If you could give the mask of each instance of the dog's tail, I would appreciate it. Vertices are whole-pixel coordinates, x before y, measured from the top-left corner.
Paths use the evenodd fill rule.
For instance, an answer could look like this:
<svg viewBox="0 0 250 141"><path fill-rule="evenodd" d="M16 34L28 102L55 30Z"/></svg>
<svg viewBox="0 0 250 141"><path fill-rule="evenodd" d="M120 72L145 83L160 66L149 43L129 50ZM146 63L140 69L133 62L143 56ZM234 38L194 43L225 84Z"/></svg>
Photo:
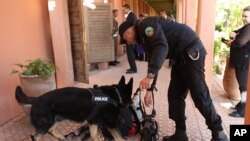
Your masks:
<svg viewBox="0 0 250 141"><path fill-rule="evenodd" d="M34 99L36 98L32 97L27 97L23 91L21 87L22 86L17 86L16 89L15 93L16 101L17 99L18 103L23 104L32 104Z"/></svg>

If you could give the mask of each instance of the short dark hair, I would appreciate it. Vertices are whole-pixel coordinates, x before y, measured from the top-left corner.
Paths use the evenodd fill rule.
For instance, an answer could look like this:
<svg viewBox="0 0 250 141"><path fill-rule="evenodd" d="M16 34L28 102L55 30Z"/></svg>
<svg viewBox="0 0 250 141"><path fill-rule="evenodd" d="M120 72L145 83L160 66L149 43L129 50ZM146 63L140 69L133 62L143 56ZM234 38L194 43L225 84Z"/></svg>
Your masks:
<svg viewBox="0 0 250 141"><path fill-rule="evenodd" d="M248 6L244 8L243 11L250 11L250 6Z"/></svg>
<svg viewBox="0 0 250 141"><path fill-rule="evenodd" d="M158 12L162 12L165 13L167 12L163 9L162 9Z"/></svg>
<svg viewBox="0 0 250 141"><path fill-rule="evenodd" d="M113 13L117 12L119 10L117 9L113 9L112 12Z"/></svg>
<svg viewBox="0 0 250 141"><path fill-rule="evenodd" d="M130 10L130 5L129 4L125 4L121 7L123 7Z"/></svg>

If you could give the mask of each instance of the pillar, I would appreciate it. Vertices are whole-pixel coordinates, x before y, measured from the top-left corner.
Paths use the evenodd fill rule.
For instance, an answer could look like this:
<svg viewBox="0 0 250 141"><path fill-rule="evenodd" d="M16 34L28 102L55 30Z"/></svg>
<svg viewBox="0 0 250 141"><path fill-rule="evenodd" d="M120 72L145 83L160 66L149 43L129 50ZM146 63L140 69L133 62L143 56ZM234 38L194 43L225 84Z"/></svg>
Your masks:
<svg viewBox="0 0 250 141"><path fill-rule="evenodd" d="M205 70L206 80L209 88L211 88L212 80L212 73L213 55L214 41L215 23L216 4L216 0L198 0L198 11L197 28L197 32L207 51L207 54L205 64Z"/></svg>
<svg viewBox="0 0 250 141"><path fill-rule="evenodd" d="M69 24L68 9L67 0L47 0L50 2L54 3L54 6L50 7L49 11L50 23L52 40L53 48L55 63L57 65L58 69L56 73L57 88L58 87L72 86L74 83L74 76L73 69L72 54L71 50L70 33Z"/></svg>

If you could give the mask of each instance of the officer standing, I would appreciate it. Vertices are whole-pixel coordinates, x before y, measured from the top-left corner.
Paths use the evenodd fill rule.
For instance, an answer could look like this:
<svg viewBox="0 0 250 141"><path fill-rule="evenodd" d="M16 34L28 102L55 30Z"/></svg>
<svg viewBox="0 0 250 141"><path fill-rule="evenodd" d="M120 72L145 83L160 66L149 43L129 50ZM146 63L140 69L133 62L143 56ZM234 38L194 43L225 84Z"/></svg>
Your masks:
<svg viewBox="0 0 250 141"><path fill-rule="evenodd" d="M132 45L128 45L127 43L126 51L127 53L127 57L130 68L128 69L127 69L126 73L128 74L137 73L136 59L135 55L136 49L136 44ZM131 11L130 6L129 4L124 4L122 10L125 15L126 13L126 22L131 23L129 24L134 24L134 23L137 19L136 15ZM120 42L121 44L123 43L123 39L121 38Z"/></svg>
<svg viewBox="0 0 250 141"><path fill-rule="evenodd" d="M208 127L212 133L212 137L211 141L229 141L223 130L221 117L217 113L214 107L205 79L204 70L204 66L206 51L201 41L194 31L189 27L183 24L178 23L168 19L164 19L157 17L148 17L139 21L138 21L133 25L127 22L122 23L119 28L119 33L121 37L123 37L127 44L136 44L137 42L143 45L145 52L149 57L148 64L148 75L140 81L139 87L142 89L149 89L153 81L153 79L157 77L157 74L166 58L174 59L176 63L172 66L171 75L171 79L168 91L169 113L170 118L175 121L176 127L175 134L171 136L165 136L162 141L189 141L186 133L185 99L190 89L191 96L196 106L205 119ZM147 92L144 99L146 106L149 106L152 102L152 96L150 92Z"/></svg>

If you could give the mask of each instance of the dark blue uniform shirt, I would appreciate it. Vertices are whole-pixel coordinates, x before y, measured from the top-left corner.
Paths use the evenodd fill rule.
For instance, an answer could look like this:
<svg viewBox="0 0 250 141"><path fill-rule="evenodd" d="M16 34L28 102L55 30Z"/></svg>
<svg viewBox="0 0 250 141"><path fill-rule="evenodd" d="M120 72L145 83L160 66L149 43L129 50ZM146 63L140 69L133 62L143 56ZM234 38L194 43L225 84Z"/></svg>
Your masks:
<svg viewBox="0 0 250 141"><path fill-rule="evenodd" d="M195 32L189 27L187 25L172 21L172 20L160 18L161 17L148 17L144 19L136 22L135 24L135 28L137 35L137 41L141 44L143 45L146 54L149 56L150 60L147 61L149 61L148 72L152 73L157 74L166 58L172 58L174 59L179 57L179 55L186 53L187 49L199 39Z"/></svg>

